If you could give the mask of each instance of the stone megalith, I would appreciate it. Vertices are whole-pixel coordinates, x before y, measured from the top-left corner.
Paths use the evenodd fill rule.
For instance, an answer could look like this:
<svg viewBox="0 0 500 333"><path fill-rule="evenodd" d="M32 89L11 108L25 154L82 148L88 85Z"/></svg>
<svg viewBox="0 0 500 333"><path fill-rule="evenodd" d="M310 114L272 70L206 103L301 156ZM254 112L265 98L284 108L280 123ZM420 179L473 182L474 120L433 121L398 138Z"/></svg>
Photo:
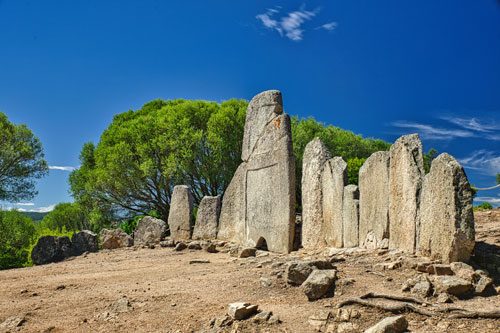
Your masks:
<svg viewBox="0 0 500 333"><path fill-rule="evenodd" d="M471 186L461 165L451 156L447 154L441 154L432 162L430 173L426 175L422 190L419 239L417 249L420 254L448 263L459 261L468 261L475 245L475 236Z"/></svg>
<svg viewBox="0 0 500 333"><path fill-rule="evenodd" d="M295 223L295 175L291 136L291 126L289 116L283 113L282 97L280 91L270 90L259 94L252 99L247 110L242 150L242 161L226 192L223 200L218 238L237 242L249 246L260 246L267 245L268 249L272 251L285 253L292 251Z"/></svg>
<svg viewBox="0 0 500 333"><path fill-rule="evenodd" d="M418 232L420 197L422 186L424 172L422 150L422 145L418 134L413 134L400 137L390 148L390 169L389 182L390 186L389 205L389 216L390 220L389 231L389 247L392 249L399 249L405 252L414 253L416 248Z"/></svg>
<svg viewBox="0 0 500 333"><path fill-rule="evenodd" d="M117 229L111 229L113 230L106 229L102 229L99 235L99 241L101 248L106 249L113 249L133 246L134 242L133 238L131 237L125 232L119 228Z"/></svg>
<svg viewBox="0 0 500 333"><path fill-rule="evenodd" d="M322 182L321 174L327 160L330 159L330 154L327 148L319 138L315 138L306 145L303 156L302 173L302 246L306 249L312 249L320 247L324 245L324 237L322 233L323 219L323 205Z"/></svg>
<svg viewBox="0 0 500 333"><path fill-rule="evenodd" d="M144 216L139 222L134 232L134 243L137 245L145 245L156 244L160 242L166 235L167 231L167 224L163 220L159 219L149 216Z"/></svg>
<svg viewBox="0 0 500 333"><path fill-rule="evenodd" d="M73 234L72 239L71 237L72 249L73 255L77 256L82 254L85 252L98 252L98 239L96 234L88 230L84 230Z"/></svg>
<svg viewBox="0 0 500 333"><path fill-rule="evenodd" d="M193 202L193 198L191 192L190 187L185 185L178 185L174 187L172 196L168 219L168 223L170 231L170 235L172 239L191 239L191 230L193 222L192 216Z"/></svg>
<svg viewBox="0 0 500 333"><path fill-rule="evenodd" d="M340 157L334 157L326 162L322 172L322 184L323 206L323 225L322 234L324 235L325 245L339 248L343 247L343 223L342 219L343 201L344 188L347 184L347 163Z"/></svg>
<svg viewBox="0 0 500 333"><path fill-rule="evenodd" d="M344 187L343 202L343 210L342 214L343 222L343 247L357 247L359 244L359 195L358 186L354 185L348 185Z"/></svg>
<svg viewBox="0 0 500 333"><path fill-rule="evenodd" d="M385 151L380 151L372 154L364 163L359 172L360 215L359 228L359 245L370 248L377 248L381 246L382 240L389 238L389 181L390 153Z"/></svg>
<svg viewBox="0 0 500 333"><path fill-rule="evenodd" d="M193 232L193 239L215 239L217 236L217 231L218 223L221 207L221 196L205 196L201 201L198 210L195 224Z"/></svg>
<svg viewBox="0 0 500 333"><path fill-rule="evenodd" d="M72 255L72 244L69 238L65 236L64 237L48 236L42 236L38 241L32 251L31 256L33 263L37 265L41 265L61 261L67 258Z"/></svg>

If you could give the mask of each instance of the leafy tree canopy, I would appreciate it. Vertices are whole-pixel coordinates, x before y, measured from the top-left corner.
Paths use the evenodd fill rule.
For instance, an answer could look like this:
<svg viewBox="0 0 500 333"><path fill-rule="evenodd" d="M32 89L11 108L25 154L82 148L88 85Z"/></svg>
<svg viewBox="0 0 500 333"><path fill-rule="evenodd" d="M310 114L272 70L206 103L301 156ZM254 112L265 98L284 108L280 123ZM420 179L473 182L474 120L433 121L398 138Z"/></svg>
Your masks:
<svg viewBox="0 0 500 333"><path fill-rule="evenodd" d="M0 269L5 269L25 266L29 262L30 246L35 240L36 236L34 224L30 218L19 212L15 211L0 211Z"/></svg>
<svg viewBox="0 0 500 333"><path fill-rule="evenodd" d="M5 114L0 112L0 200L15 202L21 200L28 200L34 197L37 193L35 189L35 180L40 178L47 174L48 170L47 162L45 160L42 145L38 138L24 125L17 125L10 122Z"/></svg>
<svg viewBox="0 0 500 333"><path fill-rule="evenodd" d="M51 230L63 231L77 231L86 229L89 230L89 224L85 215L81 207L78 203L60 203L55 206L55 208L46 215L41 222L41 226L47 228Z"/></svg>

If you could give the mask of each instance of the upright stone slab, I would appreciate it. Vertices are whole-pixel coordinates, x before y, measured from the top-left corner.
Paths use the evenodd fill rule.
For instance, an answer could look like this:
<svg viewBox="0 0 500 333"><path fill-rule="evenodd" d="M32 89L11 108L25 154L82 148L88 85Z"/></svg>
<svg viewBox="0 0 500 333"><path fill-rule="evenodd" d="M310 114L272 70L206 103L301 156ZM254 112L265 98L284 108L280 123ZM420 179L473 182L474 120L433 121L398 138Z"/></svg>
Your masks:
<svg viewBox="0 0 500 333"><path fill-rule="evenodd" d="M221 196L205 196L201 201L198 209L196 221L193 232L193 239L215 239L217 236L217 229L221 206Z"/></svg>
<svg viewBox="0 0 500 333"><path fill-rule="evenodd" d="M294 160L292 149L290 119L288 115L283 114L282 97L279 91L272 90L264 92L254 97L248 106L245 127L242 150L242 162L224 196L218 238L234 241L250 246L261 246L265 243L270 251L286 253L292 250L293 244L295 211L295 183Z"/></svg>
<svg viewBox="0 0 500 333"><path fill-rule="evenodd" d="M191 237L192 218L193 198L189 187L185 185L176 185L174 189L172 196L168 220L168 224L170 229L170 235L172 239L190 239Z"/></svg>
<svg viewBox="0 0 500 333"><path fill-rule="evenodd" d="M343 247L343 223L342 219L343 201L344 188L347 184L347 163L340 157L334 157L326 162L322 172L322 184L323 206L323 226L322 233L324 236L325 245L339 248Z"/></svg>
<svg viewBox="0 0 500 333"><path fill-rule="evenodd" d="M342 215L343 219L343 247L357 247L359 244L359 195L358 186L354 185L348 185L344 187L343 202L343 211Z"/></svg>
<svg viewBox="0 0 500 333"><path fill-rule="evenodd" d="M364 163L359 172L360 213L359 230L359 246L379 248L383 240L389 238L389 181L390 153L385 151L380 151L372 154Z"/></svg>
<svg viewBox="0 0 500 333"><path fill-rule="evenodd" d="M432 163L430 173L426 175L422 191L420 232L418 246L418 253L447 263L459 261L468 261L475 245L475 238L474 221L471 188L466 175L460 164L451 156L447 154L440 154Z"/></svg>
<svg viewBox="0 0 500 333"><path fill-rule="evenodd" d="M390 236L389 241L389 247L392 249L399 249L406 252L411 253L415 252L418 234L420 196L422 185L424 172L422 150L422 145L418 134L413 134L400 137L391 147L390 152L390 180L389 213L390 221L389 232Z"/></svg>
<svg viewBox="0 0 500 333"><path fill-rule="evenodd" d="M323 208L322 179L321 174L327 160L330 159L330 154L327 148L319 138L316 138L306 145L303 156L302 175L302 246L306 249L314 249L324 245L324 237L322 233L323 217Z"/></svg>

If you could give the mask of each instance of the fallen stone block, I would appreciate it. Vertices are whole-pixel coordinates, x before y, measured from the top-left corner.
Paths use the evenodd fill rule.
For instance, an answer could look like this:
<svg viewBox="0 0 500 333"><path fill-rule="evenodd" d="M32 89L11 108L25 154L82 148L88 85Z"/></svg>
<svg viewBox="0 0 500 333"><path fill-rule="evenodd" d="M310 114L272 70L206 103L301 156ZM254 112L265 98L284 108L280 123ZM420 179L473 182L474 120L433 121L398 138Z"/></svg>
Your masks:
<svg viewBox="0 0 500 333"><path fill-rule="evenodd" d="M235 320L244 320L257 313L258 307L258 305L253 305L249 303L241 302L236 302L238 303L233 303L229 304L228 311L228 315Z"/></svg>
<svg viewBox="0 0 500 333"><path fill-rule="evenodd" d="M309 301L313 301L321 298L325 296L329 293L333 291L335 284L336 274L336 270L313 270L313 271L306 280L301 286Z"/></svg>
<svg viewBox="0 0 500 333"><path fill-rule="evenodd" d="M365 330L365 333L402 333L406 331L408 327L408 322L404 316L401 315L399 316L388 317L379 322L375 325Z"/></svg>

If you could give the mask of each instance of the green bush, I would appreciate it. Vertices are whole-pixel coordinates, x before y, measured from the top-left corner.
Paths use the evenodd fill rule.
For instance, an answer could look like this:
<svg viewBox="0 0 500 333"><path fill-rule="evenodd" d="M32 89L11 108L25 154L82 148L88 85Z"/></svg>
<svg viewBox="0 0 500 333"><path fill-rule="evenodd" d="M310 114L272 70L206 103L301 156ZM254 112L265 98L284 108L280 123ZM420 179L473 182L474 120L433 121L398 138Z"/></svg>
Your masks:
<svg viewBox="0 0 500 333"><path fill-rule="evenodd" d="M474 207L475 210L479 210L480 211L485 210L489 210L493 209L493 207L490 203L486 202L484 202Z"/></svg>
<svg viewBox="0 0 500 333"><path fill-rule="evenodd" d="M14 211L0 211L0 269L6 269L26 266L29 265L31 249L36 239L36 229L32 220L20 212Z"/></svg>

